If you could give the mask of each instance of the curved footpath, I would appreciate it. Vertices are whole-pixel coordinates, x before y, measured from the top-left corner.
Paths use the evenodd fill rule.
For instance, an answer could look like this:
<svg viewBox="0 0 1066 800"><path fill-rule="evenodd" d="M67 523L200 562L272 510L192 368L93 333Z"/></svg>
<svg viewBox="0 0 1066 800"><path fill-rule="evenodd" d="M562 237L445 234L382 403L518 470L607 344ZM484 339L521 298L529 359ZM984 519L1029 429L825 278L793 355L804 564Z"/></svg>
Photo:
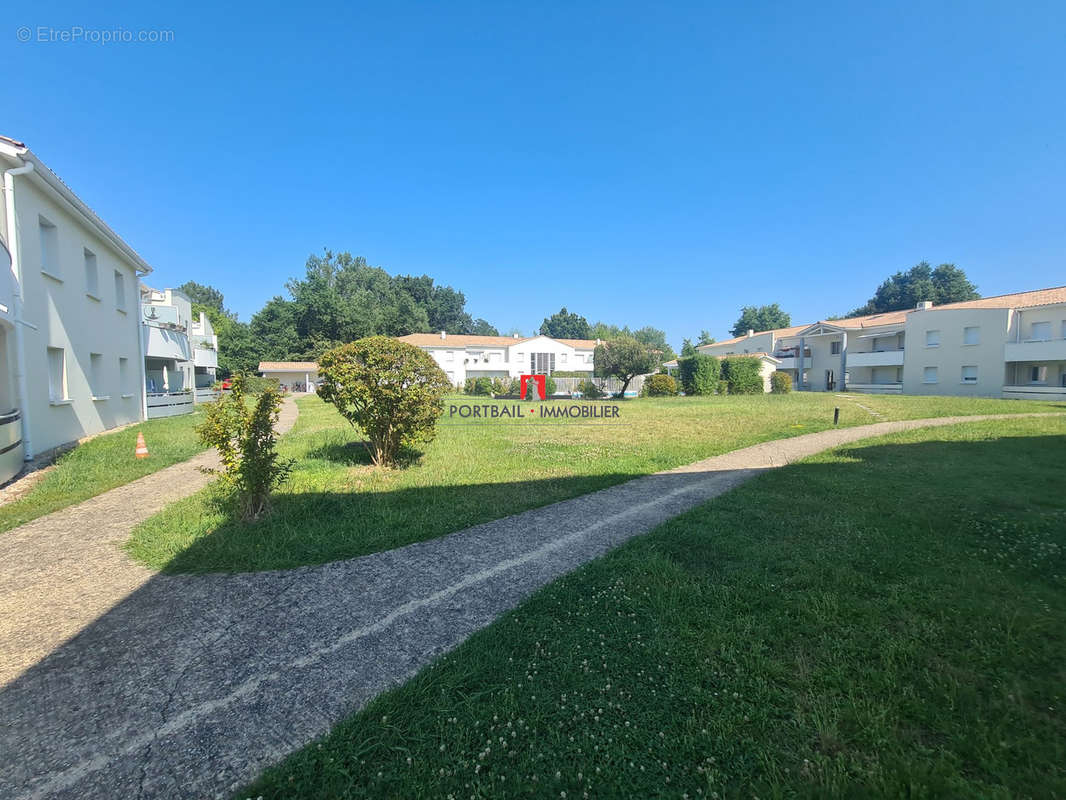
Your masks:
<svg viewBox="0 0 1066 800"><path fill-rule="evenodd" d="M388 552L322 565L277 572L197 576L159 576L129 561L117 547L133 525L171 500L199 487L201 456L0 536L0 653L16 655L0 695L0 797L139 797L196 798L225 796L383 691L399 683L546 584L629 539L740 484L757 473L855 440L918 428L1043 414L969 416L879 423L768 442ZM152 492L152 504L141 502L142 490Z"/></svg>

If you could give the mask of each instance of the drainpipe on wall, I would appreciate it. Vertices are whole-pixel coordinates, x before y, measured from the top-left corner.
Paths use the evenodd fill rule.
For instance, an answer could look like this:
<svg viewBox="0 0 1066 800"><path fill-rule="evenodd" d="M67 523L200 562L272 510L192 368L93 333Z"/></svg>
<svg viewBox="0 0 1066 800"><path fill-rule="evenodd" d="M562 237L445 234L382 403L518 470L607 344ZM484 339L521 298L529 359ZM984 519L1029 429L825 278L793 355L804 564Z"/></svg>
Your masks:
<svg viewBox="0 0 1066 800"><path fill-rule="evenodd" d="M33 454L30 419L32 411L29 407L23 327L23 296L21 280L21 258L16 216L14 189L14 178L34 171L32 161L23 166L6 170L4 174L4 185L7 229L11 255L11 269L14 286L14 336L16 353L15 382L22 420L23 457L26 462L32 460Z"/></svg>

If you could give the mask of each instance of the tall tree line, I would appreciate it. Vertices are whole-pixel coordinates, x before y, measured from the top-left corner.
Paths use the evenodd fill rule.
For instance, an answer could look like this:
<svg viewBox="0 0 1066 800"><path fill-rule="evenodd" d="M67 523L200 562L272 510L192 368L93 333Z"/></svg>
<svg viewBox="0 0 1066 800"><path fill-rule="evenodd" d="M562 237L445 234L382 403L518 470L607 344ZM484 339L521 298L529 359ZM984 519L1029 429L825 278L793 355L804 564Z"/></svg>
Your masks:
<svg viewBox="0 0 1066 800"><path fill-rule="evenodd" d="M322 352L337 345L372 335L402 336L410 333L445 331L452 334L500 335L485 319L474 319L465 309L465 295L449 286L437 285L430 276L392 275L347 252L328 252L308 257L304 277L291 279L286 285L289 297L275 296L245 324L226 308L221 291L191 281L180 287L194 303L194 314L203 309L219 337L219 368L224 374L255 369L260 360L316 360Z"/></svg>

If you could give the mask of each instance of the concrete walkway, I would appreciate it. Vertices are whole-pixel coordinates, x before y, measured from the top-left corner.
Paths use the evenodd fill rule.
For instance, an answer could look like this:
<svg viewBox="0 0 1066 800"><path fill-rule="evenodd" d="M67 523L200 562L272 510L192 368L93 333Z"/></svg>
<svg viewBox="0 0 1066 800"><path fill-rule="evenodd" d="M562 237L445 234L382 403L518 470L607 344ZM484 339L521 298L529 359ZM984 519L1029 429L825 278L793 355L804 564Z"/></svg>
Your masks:
<svg viewBox="0 0 1066 800"><path fill-rule="evenodd" d="M215 479L201 470L220 466L213 449L68 508L44 516L0 535L0 686L7 683L152 579L155 573L130 559L121 548L135 526L174 501L198 491ZM284 398L276 428L280 434L288 431L295 423L299 411L292 397Z"/></svg>
<svg viewBox="0 0 1066 800"><path fill-rule="evenodd" d="M291 751L311 741L380 692L399 683L547 583L666 520L727 491L761 471L861 438L910 429L1009 417L974 416L883 423L811 434L762 444L393 551L335 563L280 572L206 576L154 576L130 583L131 593L0 691L0 797L200 798L224 796Z"/></svg>

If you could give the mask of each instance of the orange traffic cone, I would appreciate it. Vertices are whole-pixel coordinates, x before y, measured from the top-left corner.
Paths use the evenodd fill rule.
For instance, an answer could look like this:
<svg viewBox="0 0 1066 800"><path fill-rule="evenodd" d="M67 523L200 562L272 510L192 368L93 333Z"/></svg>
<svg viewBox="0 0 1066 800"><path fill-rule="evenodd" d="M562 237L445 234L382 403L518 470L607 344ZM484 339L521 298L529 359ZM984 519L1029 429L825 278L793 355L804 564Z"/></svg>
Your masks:
<svg viewBox="0 0 1066 800"><path fill-rule="evenodd" d="M135 451L135 456L139 459L146 458L150 455L142 432L139 431L138 433Z"/></svg>

